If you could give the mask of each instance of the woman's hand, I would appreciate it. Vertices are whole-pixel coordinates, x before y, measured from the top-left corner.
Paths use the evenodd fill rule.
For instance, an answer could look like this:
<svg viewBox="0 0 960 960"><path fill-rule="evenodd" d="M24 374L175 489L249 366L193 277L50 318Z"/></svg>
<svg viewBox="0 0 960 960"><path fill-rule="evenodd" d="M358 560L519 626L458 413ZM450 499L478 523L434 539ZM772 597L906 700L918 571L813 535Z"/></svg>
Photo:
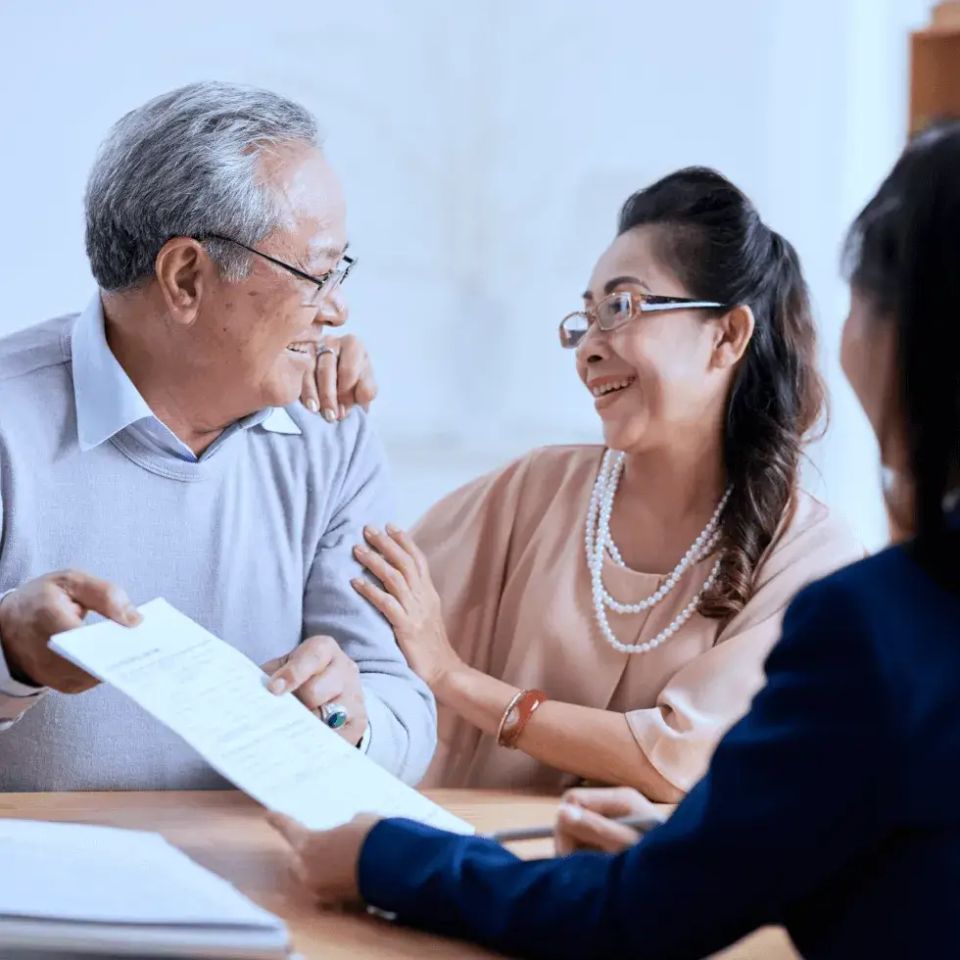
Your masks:
<svg viewBox="0 0 960 960"><path fill-rule="evenodd" d="M328 422L343 420L354 406L358 405L368 410L378 391L371 362L363 343L352 334L341 337L328 336L324 338L322 351L318 357L315 369L304 377L300 400L312 412L321 413Z"/></svg>
<svg viewBox="0 0 960 960"><path fill-rule="evenodd" d="M332 637L314 636L303 641L289 654L263 665L262 669L271 676L266 687L270 692L279 695L290 691L311 710L322 714L322 708L328 705L338 704L346 709L346 722L334 731L351 744L358 745L368 724L363 690L357 665L340 647Z"/></svg>
<svg viewBox="0 0 960 960"><path fill-rule="evenodd" d="M584 849L608 852L619 852L637 843L641 835L631 827L616 822L616 817L641 817L653 820L663 820L664 815L661 809L636 790L626 787L609 788L575 788L564 793L555 826L555 843L557 855L562 855Z"/></svg>
<svg viewBox="0 0 960 960"><path fill-rule="evenodd" d="M283 814L272 812L268 816L269 823L281 833L290 845L293 855L292 871L317 902L327 906L359 904L361 900L357 874L359 856L367 836L380 817L368 814L358 815L349 823L328 831L310 831L299 822Z"/></svg>
<svg viewBox="0 0 960 960"><path fill-rule="evenodd" d="M356 559L383 584L382 588L362 577L352 581L354 588L386 617L393 627L397 641L410 666L434 691L448 674L465 666L449 642L443 619L441 602L431 579L426 559L407 533L388 524L386 534L368 527L363 531L369 546L359 544L355 549Z"/></svg>

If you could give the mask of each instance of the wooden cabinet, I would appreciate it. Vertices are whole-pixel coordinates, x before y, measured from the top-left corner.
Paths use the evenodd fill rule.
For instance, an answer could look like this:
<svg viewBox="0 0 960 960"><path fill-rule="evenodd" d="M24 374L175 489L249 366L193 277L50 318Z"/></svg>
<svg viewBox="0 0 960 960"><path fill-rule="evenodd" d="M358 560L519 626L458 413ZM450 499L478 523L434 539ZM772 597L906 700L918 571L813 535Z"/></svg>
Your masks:
<svg viewBox="0 0 960 960"><path fill-rule="evenodd" d="M960 119L960 2L940 2L933 10L931 26L912 35L911 43L910 133L914 133L934 120L951 117Z"/></svg>

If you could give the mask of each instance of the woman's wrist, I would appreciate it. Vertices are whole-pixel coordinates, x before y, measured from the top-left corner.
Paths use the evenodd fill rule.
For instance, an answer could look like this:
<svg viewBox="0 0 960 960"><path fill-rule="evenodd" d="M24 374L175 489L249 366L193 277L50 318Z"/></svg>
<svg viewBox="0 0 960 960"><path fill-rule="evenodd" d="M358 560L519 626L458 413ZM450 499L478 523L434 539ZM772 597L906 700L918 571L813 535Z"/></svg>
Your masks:
<svg viewBox="0 0 960 960"><path fill-rule="evenodd" d="M457 658L436 673L430 685L432 691L439 702L454 709L469 693L472 677L477 671L461 660Z"/></svg>
<svg viewBox="0 0 960 960"><path fill-rule="evenodd" d="M498 735L507 705L517 696L522 696L525 691L493 677L461 661L445 673L434 689L434 693L438 701L484 733L493 736Z"/></svg>
<svg viewBox="0 0 960 960"><path fill-rule="evenodd" d="M497 741L499 746L513 749L517 748L517 743L528 723L541 704L546 701L547 697L543 690L535 689L524 689L514 696L507 705L503 712L497 732Z"/></svg>

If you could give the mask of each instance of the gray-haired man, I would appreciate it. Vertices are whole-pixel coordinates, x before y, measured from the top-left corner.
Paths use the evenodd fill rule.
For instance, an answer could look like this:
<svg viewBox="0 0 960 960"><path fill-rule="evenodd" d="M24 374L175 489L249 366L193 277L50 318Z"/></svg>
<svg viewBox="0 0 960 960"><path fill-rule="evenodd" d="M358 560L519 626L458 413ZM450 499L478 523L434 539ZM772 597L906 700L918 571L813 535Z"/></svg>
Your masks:
<svg viewBox="0 0 960 960"><path fill-rule="evenodd" d="M51 320L0 341L0 594L0 647L0 790L181 789L223 785L191 750L123 698L47 650L49 635L78 626L90 610L129 625L138 620L129 598L142 601L159 594L270 670L311 707L342 723L341 734L408 782L420 779L435 746L436 715L429 691L403 661L388 625L359 598L349 581L360 572L350 553L364 526L388 520L388 486L381 449L361 411L333 425L292 406L313 366L324 325L339 326L347 317L340 287L352 262L346 254L345 211L339 184L320 151L316 123L303 107L268 92L205 82L159 97L120 120L100 150L86 195L87 251L100 291L83 314Z"/></svg>

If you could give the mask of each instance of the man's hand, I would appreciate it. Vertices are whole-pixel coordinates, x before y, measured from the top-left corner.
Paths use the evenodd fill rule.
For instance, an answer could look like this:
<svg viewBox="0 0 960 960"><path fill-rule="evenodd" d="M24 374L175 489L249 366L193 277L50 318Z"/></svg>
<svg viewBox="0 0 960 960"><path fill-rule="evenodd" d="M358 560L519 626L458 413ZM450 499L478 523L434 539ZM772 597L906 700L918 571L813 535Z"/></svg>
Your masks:
<svg viewBox="0 0 960 960"><path fill-rule="evenodd" d="M325 337L324 344L325 349L318 357L315 369L305 376L301 394L301 402L314 413L321 413L328 422L342 421L356 404L368 410L378 391L371 362L362 342L351 334L341 337Z"/></svg>
<svg viewBox="0 0 960 960"><path fill-rule="evenodd" d="M309 709L320 713L323 706L336 703L347 709L348 719L336 732L353 745L358 745L367 727L367 718L363 691L357 664L345 654L333 638L325 636L314 636L304 641L288 655L263 665L262 669L272 676L267 687L274 695L292 691Z"/></svg>
<svg viewBox="0 0 960 960"><path fill-rule="evenodd" d="M96 685L100 681L48 649L48 640L55 634L82 626L88 612L96 612L124 626L136 626L143 619L122 589L106 581L79 571L68 570L50 574L28 582L0 600L0 642L12 678L38 686L46 686L64 693L80 693Z"/></svg>

